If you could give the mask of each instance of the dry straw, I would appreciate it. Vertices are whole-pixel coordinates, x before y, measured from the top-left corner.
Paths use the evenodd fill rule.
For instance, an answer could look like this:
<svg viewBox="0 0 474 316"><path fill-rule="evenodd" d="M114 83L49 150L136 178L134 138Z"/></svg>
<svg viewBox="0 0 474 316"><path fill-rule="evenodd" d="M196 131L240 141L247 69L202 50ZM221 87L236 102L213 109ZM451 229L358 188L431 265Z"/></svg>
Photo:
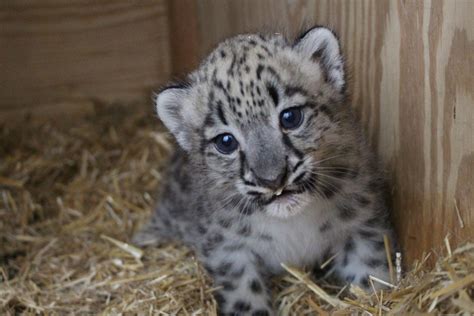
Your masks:
<svg viewBox="0 0 474 316"><path fill-rule="evenodd" d="M0 131L0 315L27 314L95 314L212 315L216 313L212 284L190 250L177 244L170 244L157 248L138 249L129 243L131 235L150 213L154 204L154 193L160 181L165 181L160 173L170 148L168 134L159 131L152 114L131 114L115 108L109 114L102 114L76 123L74 128L51 124L27 124L11 129L3 127ZM448 238L446 256L439 259L434 269L430 270L424 265L427 257L415 264L399 283L386 290L367 293L355 287L338 288L323 282L315 282L306 272L286 266L287 274L273 281L275 304L281 315L347 314L354 313L373 315L427 312L448 313L474 313L474 245L469 243L452 251Z"/></svg>

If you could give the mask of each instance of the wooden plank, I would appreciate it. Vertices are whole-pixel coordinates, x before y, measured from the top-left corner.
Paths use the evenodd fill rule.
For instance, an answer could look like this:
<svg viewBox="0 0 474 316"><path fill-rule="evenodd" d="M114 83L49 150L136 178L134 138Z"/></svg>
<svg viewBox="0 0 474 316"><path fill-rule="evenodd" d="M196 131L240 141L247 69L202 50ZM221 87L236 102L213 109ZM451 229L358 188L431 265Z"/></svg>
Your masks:
<svg viewBox="0 0 474 316"><path fill-rule="evenodd" d="M0 118L10 118L17 113L31 112L35 115L50 114L55 105L58 112L81 112L83 104L88 105L82 109L90 108L90 104L96 100L111 102L124 103L139 99L150 101L151 90L169 78L170 72L167 4L166 0L145 0L141 1L113 0L109 1L77 0L70 1L60 0L29 1L25 0L8 0L0 2ZM49 110L43 111L43 106ZM80 108L72 110L76 106Z"/></svg>
<svg viewBox="0 0 474 316"><path fill-rule="evenodd" d="M446 1L318 0L314 1L292 0L231 0L227 1L200 0L196 12L199 28L199 56L204 56L223 38L239 33L260 30L295 34L306 25L319 24L331 26L339 35L346 57L351 81L352 103L361 119L372 145L382 159L391 178L395 220L407 262L420 257L423 251L442 248L444 237L449 233L453 245L474 237L474 53L474 18L474 2L466 0ZM465 228L461 228L455 206L455 199Z"/></svg>
<svg viewBox="0 0 474 316"><path fill-rule="evenodd" d="M199 27L197 13L197 2L194 0L169 0L169 5L170 32L171 66L173 76L179 78L184 76L195 68L198 64L200 56L200 47L199 43L200 39Z"/></svg>

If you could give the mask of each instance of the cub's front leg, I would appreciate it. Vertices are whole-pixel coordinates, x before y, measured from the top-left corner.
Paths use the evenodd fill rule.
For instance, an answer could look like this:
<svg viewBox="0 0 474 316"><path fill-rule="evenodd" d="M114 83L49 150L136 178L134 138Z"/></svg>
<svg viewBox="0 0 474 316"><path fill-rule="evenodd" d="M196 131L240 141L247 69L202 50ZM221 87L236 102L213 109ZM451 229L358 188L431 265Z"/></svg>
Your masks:
<svg viewBox="0 0 474 316"><path fill-rule="evenodd" d="M262 316L273 315L270 291L268 285L268 279L265 272L258 255L240 245L225 244L210 251L209 250L208 244L204 243L201 248L201 259L214 282L214 286L220 288L213 294L218 304L218 310L220 315L241 315Z"/></svg>
<svg viewBox="0 0 474 316"><path fill-rule="evenodd" d="M349 283L353 283L367 290L371 289L369 282L369 276L373 276L388 282L390 281L386 254L384 244L384 231L365 227L360 229L347 237L338 255L335 260L335 271L340 279ZM376 289L382 285L374 282Z"/></svg>

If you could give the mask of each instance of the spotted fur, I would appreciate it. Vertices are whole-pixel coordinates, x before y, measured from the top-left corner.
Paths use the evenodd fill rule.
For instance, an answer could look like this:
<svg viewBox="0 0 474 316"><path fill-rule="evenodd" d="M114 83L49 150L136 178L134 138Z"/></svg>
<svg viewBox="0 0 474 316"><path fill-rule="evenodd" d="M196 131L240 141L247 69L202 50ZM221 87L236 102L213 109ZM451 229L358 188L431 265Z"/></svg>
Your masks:
<svg viewBox="0 0 474 316"><path fill-rule="evenodd" d="M372 154L345 98L344 66L337 38L326 28L318 27L310 30L293 42L279 35L240 35L222 42L187 79L184 84L169 86L156 96L157 114L175 137L179 146L167 170L160 192L159 205L149 223L133 239L138 244L161 243L171 240L179 240L194 248L219 290L214 294L221 313L231 315L273 315L268 285L268 277L283 272L281 263L298 267L318 267L326 259L335 256L332 266L325 274L334 275L343 283L350 282L366 287L369 274L387 280L387 266L383 243L383 235L392 236L383 194L383 182ZM301 126L290 130L281 127L280 113L296 106L303 115ZM224 133L232 134L238 142L238 149L225 155L216 148L216 137Z"/></svg>

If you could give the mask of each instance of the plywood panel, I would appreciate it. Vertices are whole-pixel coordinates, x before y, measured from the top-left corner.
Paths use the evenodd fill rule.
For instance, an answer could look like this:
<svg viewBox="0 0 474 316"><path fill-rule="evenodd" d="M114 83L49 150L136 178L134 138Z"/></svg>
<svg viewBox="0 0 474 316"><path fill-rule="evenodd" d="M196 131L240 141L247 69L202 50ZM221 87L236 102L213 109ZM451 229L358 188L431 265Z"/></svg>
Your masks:
<svg viewBox="0 0 474 316"><path fill-rule="evenodd" d="M176 77L181 77L193 70L193 67L198 64L200 53L200 37L197 12L198 4L196 0L181 0L177 1L169 0L170 40L170 46L172 57L171 69Z"/></svg>
<svg viewBox="0 0 474 316"><path fill-rule="evenodd" d="M449 233L452 244L474 237L474 21L474 2L469 0L445 1L318 0L314 1L291 0L234 0L228 1L207 0L198 2L197 15L199 44L181 45L181 49L197 51L201 58L221 39L237 33L258 30L273 31L294 34L306 25L321 24L330 26L339 34L347 60L351 84L352 103L361 119L372 145L382 159L391 178L395 218L405 256L409 261L420 256L424 250L441 249L444 237ZM196 59L189 59L184 68L191 68L196 65ZM456 203L465 228L461 227L455 204ZM178 39L186 43L186 37Z"/></svg>
<svg viewBox="0 0 474 316"><path fill-rule="evenodd" d="M145 0L141 1L113 0L108 1L76 0L69 1L61 0L30 1L26 0L5 0L0 2L0 115L4 120L8 117L30 111L38 114L56 112L77 112L90 107L94 100L123 103L139 99L150 100L150 90L169 78L170 72L167 4L166 0Z"/></svg>

